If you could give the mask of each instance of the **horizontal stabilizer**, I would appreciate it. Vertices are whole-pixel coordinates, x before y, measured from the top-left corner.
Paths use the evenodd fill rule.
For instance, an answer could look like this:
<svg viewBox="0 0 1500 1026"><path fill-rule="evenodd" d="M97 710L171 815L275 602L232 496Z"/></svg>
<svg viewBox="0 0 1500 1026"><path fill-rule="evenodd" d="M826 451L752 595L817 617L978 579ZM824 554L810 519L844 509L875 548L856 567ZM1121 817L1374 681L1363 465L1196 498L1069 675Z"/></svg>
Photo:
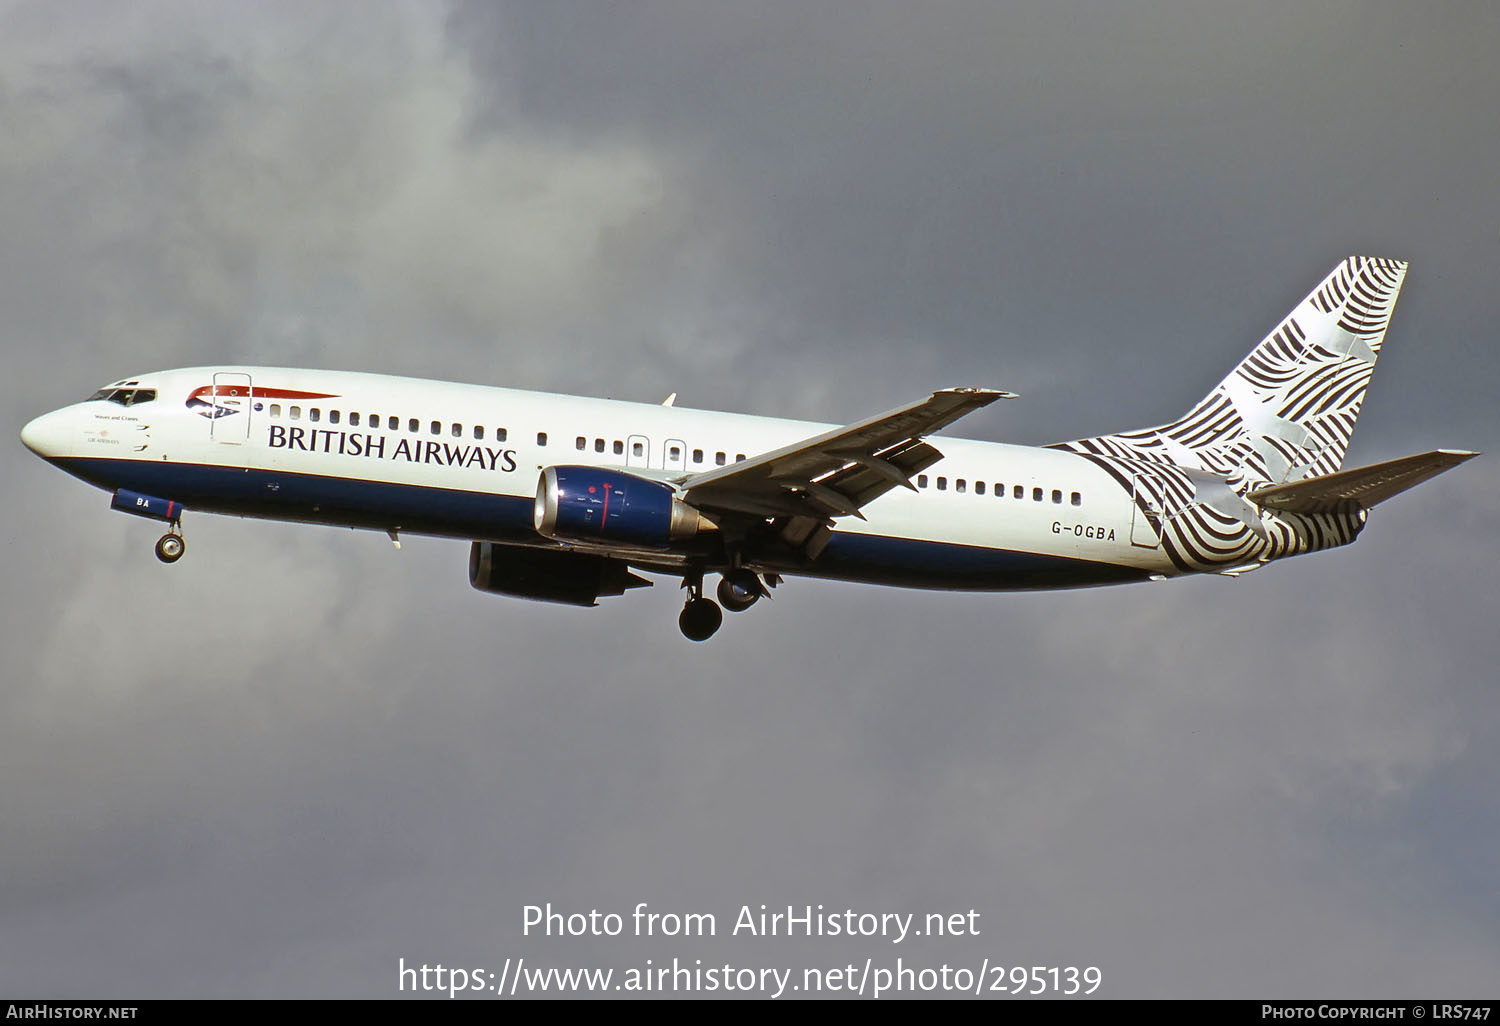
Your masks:
<svg viewBox="0 0 1500 1026"><path fill-rule="evenodd" d="M1305 514L1337 512L1356 506L1366 510L1475 456L1476 452L1452 450L1437 450L1431 452L1338 472L1301 481L1251 490L1246 496L1265 510Z"/></svg>

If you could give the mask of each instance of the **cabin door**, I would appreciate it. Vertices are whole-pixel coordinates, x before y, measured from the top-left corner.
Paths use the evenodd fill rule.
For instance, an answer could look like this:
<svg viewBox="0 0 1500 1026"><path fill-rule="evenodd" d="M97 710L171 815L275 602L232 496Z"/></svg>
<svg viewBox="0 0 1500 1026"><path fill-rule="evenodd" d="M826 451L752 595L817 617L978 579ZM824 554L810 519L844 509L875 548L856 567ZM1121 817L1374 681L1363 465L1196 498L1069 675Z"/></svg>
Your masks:
<svg viewBox="0 0 1500 1026"><path fill-rule="evenodd" d="M248 441L252 409L250 374L238 372L218 372L213 375L211 434L216 443L242 444Z"/></svg>
<svg viewBox="0 0 1500 1026"><path fill-rule="evenodd" d="M1146 548L1156 548L1159 543L1159 526L1162 522L1162 514L1139 474L1132 477L1132 502L1130 540L1133 545Z"/></svg>

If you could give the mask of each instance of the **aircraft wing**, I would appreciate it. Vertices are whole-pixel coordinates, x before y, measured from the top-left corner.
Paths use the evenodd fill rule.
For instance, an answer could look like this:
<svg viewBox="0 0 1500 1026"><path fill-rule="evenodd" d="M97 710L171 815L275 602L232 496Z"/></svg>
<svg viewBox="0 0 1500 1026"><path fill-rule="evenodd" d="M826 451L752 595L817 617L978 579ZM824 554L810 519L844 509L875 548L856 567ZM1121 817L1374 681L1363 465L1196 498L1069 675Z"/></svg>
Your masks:
<svg viewBox="0 0 1500 1026"><path fill-rule="evenodd" d="M1286 484L1251 490L1246 497L1264 509L1306 514L1340 511L1356 505L1367 509L1477 455L1471 451L1438 450Z"/></svg>
<svg viewBox="0 0 1500 1026"><path fill-rule="evenodd" d="M980 388L953 388L935 392L928 398L737 463L688 477L683 483L685 501L699 509L756 516L808 518L818 523L845 515L864 518L859 509L896 486L913 487L909 477L943 458L941 453L921 438L998 399L1015 397L1012 393Z"/></svg>

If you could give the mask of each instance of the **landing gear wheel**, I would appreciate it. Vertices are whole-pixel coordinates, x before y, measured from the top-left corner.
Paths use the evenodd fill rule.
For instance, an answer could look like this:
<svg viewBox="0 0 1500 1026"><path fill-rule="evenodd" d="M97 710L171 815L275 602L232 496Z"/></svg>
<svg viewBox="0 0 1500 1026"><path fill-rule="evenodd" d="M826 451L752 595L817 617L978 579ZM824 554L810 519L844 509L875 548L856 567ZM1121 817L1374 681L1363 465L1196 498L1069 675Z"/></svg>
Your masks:
<svg viewBox="0 0 1500 1026"><path fill-rule="evenodd" d="M180 535L173 533L167 533L160 537L155 544L155 555L161 562L169 564L174 563L182 556L185 550L185 542Z"/></svg>
<svg viewBox="0 0 1500 1026"><path fill-rule="evenodd" d="M720 603L726 610L737 612L749 609L761 597L761 585L756 575L748 571L741 570L727 573L721 578L717 587L717 596Z"/></svg>
<svg viewBox="0 0 1500 1026"><path fill-rule="evenodd" d="M723 615L719 607L711 600L699 597L690 599L685 605L679 617L679 625L684 636L693 641L705 641L714 635L722 623Z"/></svg>

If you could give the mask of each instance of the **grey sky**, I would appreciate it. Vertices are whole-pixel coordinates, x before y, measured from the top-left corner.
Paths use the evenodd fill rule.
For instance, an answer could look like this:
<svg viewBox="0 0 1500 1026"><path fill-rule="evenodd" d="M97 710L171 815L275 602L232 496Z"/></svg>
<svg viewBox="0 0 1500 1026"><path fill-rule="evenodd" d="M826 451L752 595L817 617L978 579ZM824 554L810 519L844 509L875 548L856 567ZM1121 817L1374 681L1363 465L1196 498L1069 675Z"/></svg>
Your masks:
<svg viewBox="0 0 1500 1026"><path fill-rule="evenodd" d="M675 956L740 966L1005 964L1101 966L1108 996L1490 995L1500 959L1498 642L1493 595L1500 481L1487 456L1382 507L1354 548L1297 559L1247 577L1032 596L955 596L796 581L700 646L677 635L675 581L586 612L484 596L466 587L463 545L227 519L190 517L188 558L167 570L150 556L153 529L25 452L15 435L26 420L134 371L217 362L295 364L399 373L774 414L849 421L950 384L987 384L1023 394L964 422L973 436L1037 443L1154 423L1184 411L1347 253L1399 256L1413 263L1349 458L1359 464L1442 446L1496 450L1500 429L1493 402L1500 13L1490 5L1002 5L817 4L0 5L0 245L8 590L0 712L0 994L17 996L395 996L397 960L496 968L507 958L624 969ZM982 936L958 942L725 938L741 904L909 912L980 910ZM522 938L521 906L550 901L566 910L716 912L714 942Z"/></svg>

